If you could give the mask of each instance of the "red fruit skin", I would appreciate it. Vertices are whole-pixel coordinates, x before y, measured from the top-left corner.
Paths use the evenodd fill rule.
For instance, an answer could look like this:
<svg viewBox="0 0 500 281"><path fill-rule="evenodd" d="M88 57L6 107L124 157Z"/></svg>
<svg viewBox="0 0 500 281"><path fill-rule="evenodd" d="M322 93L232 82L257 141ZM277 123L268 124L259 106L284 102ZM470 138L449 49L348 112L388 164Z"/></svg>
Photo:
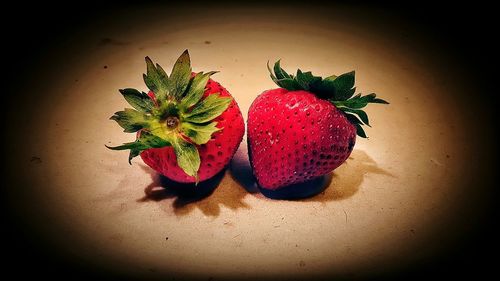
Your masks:
<svg viewBox="0 0 500 281"><path fill-rule="evenodd" d="M338 109L328 101L318 98L312 93L305 91L290 91L280 88L264 92L255 99L249 110L247 129L250 161L258 183L263 189L276 190L292 184L304 182L329 173L342 164L349 156L354 146L356 138L356 129Z"/></svg>
<svg viewBox="0 0 500 281"><path fill-rule="evenodd" d="M230 161L242 140L245 130L243 117L239 108L234 98L230 105L221 115L213 120L218 122L217 127L223 129L213 134L211 140L205 144L197 146L200 156L201 162L198 174L200 182L211 178L223 169ZM172 147L166 147L149 149L141 152L140 156L146 164L159 173L174 181L182 183L195 183L195 178L187 175L177 164L176 156ZM228 91L217 82L209 78L203 97L219 92L221 96L231 96Z"/></svg>

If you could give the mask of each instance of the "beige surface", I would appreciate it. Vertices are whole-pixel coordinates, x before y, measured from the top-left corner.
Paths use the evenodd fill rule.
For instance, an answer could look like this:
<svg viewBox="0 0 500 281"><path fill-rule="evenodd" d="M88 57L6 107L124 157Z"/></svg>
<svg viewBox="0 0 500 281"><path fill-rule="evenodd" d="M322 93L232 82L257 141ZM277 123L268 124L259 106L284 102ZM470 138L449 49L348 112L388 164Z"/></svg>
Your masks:
<svg viewBox="0 0 500 281"><path fill-rule="evenodd" d="M328 18L280 16L271 18L268 12L247 11L227 18L210 16L179 20L184 14L165 11L154 12L147 24L136 18L105 24L83 33L81 41L75 40L75 49L44 83L43 93L50 93L51 100L42 100L30 120L34 125L30 134L33 144L23 152L23 170L32 188L33 202L25 212L37 216L47 235L75 256L95 265L125 273L149 276L241 277L325 274L330 273L350 276L406 264L430 255L447 241L440 236L443 229L454 227L460 206L465 198L463 178L467 176L465 164L471 153L463 128L464 102L455 99L442 106L441 100L454 94L453 77L434 79L440 63L398 40L402 38L371 29L366 25L339 15ZM183 204L182 200L163 194L156 175L137 158L130 167L127 162L127 153L107 150L103 144L118 144L133 139L133 134L125 134L109 117L126 105L116 89L127 87L145 89L141 76L145 69L144 57L148 55L168 69L185 48L190 50L194 71L219 70L214 79L222 84L234 95L245 116L252 100L265 89L275 87L269 78L265 64L281 57L284 68L291 71L299 67L322 76L356 69L357 89L364 93L374 92L391 102L390 106L371 105L368 110L373 128L366 130L370 140L359 139L350 159L333 173L333 178L323 193L309 199L296 201L278 201L265 198L259 193L249 193L229 170L213 194L199 201ZM242 143L233 169L240 171L246 157L246 143ZM155 187L156 200L144 196L146 187Z"/></svg>

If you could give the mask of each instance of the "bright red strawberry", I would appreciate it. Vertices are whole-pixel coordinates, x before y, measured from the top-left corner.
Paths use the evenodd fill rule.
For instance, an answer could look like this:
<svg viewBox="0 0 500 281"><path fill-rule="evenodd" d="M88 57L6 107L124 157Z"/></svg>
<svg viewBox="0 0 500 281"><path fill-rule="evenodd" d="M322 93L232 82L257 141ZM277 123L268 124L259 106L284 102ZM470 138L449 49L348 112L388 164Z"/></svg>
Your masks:
<svg viewBox="0 0 500 281"><path fill-rule="evenodd" d="M137 132L136 141L119 146L108 148L116 150L123 150L130 149L129 161L139 154L145 163L161 174L174 181L184 183L191 183L210 179L224 168L229 162L236 151L242 139L244 132L244 122L239 107L227 90L218 83L208 78L216 72L202 73L192 73L189 55L187 50L178 58L169 77L159 64L154 65L150 59L146 56L147 72L144 76L144 81L150 90L147 94L133 89L119 90L134 109L127 108L123 111L116 112L111 118L124 128L124 132Z"/></svg>
<svg viewBox="0 0 500 281"><path fill-rule="evenodd" d="M329 173L342 164L349 156L356 141L356 134L362 137L366 137L361 125L369 125L368 116L361 109L369 103L388 103L372 94L363 96L359 94L353 97L355 92L354 83L354 71L337 76L331 76L324 78L313 76L311 72L302 72L298 70L295 76L286 73L280 66L279 60L274 66L274 72L268 67L274 82L282 88L265 91L253 102L249 110L247 129L250 160L258 184L263 188L271 190L276 190L290 185L307 181Z"/></svg>

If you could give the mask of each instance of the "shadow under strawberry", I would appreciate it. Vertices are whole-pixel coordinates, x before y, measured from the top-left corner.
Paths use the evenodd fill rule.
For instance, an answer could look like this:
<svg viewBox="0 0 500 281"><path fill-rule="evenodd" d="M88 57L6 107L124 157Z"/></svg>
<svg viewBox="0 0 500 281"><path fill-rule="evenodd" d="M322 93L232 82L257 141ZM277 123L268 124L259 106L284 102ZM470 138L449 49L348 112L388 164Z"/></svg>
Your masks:
<svg viewBox="0 0 500 281"><path fill-rule="evenodd" d="M161 204L161 208L166 212L170 213L172 209L175 214L179 216L184 216L198 209L205 215L210 216L218 216L224 207L235 211L239 209L248 209L251 207L242 200L248 193L231 177L225 177L226 168L210 179L199 183L196 187L194 184L183 184L172 181L157 173L149 167L141 165L142 169L151 175L152 181L144 190L145 196L136 201L143 202L153 201L158 202L173 199L172 205Z"/></svg>
<svg viewBox="0 0 500 281"><path fill-rule="evenodd" d="M144 189L145 196L137 201L143 202L148 201L159 201L170 198L176 198L173 204L173 208L182 208L189 204L203 199L209 196L219 185L226 171L225 168L213 177L196 185L193 183L179 183L171 180L160 174L158 174L144 166L144 170L150 173L154 181Z"/></svg>
<svg viewBox="0 0 500 281"><path fill-rule="evenodd" d="M259 187L260 192L265 196L272 199L279 199L292 200L303 199L311 197L316 195L326 189L330 184L332 180L332 173L315 178L305 182L289 185L281 188L277 190L271 190Z"/></svg>

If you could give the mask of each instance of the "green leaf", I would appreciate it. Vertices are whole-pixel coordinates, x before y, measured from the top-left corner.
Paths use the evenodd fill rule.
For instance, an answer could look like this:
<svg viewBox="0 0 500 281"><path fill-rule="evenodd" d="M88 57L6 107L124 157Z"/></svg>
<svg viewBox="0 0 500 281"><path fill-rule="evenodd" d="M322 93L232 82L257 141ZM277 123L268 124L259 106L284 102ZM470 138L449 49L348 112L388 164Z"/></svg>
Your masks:
<svg viewBox="0 0 500 281"><path fill-rule="evenodd" d="M356 127L357 135L364 138L368 138L367 137L362 127L360 126L363 124L361 120L359 120L356 116L351 114L345 113L346 118L350 121L350 123L354 125Z"/></svg>
<svg viewBox="0 0 500 281"><path fill-rule="evenodd" d="M277 84L277 80L278 80L274 74L274 73L271 69L269 64L269 60L267 63L267 67L270 74L271 79Z"/></svg>
<svg viewBox="0 0 500 281"><path fill-rule="evenodd" d="M344 101L340 100L331 100L332 103L338 107L341 106L354 109L359 109L365 107L373 98L374 97L369 95L365 96L362 96L359 94L354 97L350 99Z"/></svg>
<svg viewBox="0 0 500 281"><path fill-rule="evenodd" d="M367 138L367 137L364 130L363 129L360 124L355 124L356 129L357 133L357 135L363 138Z"/></svg>
<svg viewBox="0 0 500 281"><path fill-rule="evenodd" d="M149 147L141 142L140 141L138 138L135 142L124 143L123 145L112 147L105 145L108 148L112 150L119 150L136 149L145 149L149 148Z"/></svg>
<svg viewBox="0 0 500 281"><path fill-rule="evenodd" d="M132 165L131 160L132 162L132 159L138 156L143 150L135 149L130 149L128 160L129 164Z"/></svg>
<svg viewBox="0 0 500 281"><path fill-rule="evenodd" d="M106 145L106 147L112 150L125 150L130 149L129 159L128 160L131 165L131 159L137 156L143 151L147 149L154 148L159 148L171 145L171 142L150 133L146 131L143 131L135 142L124 143L123 145L112 147Z"/></svg>
<svg viewBox="0 0 500 281"><path fill-rule="evenodd" d="M204 75L202 71L193 78L191 82L185 97L181 100L181 105L186 109L187 109L199 102L203 95L205 90L206 85L210 77L210 75L214 73L215 72L210 72Z"/></svg>
<svg viewBox="0 0 500 281"><path fill-rule="evenodd" d="M147 95L147 94L139 92L138 90L130 88L125 88L127 89L120 89L119 92L123 95L125 99L132 107L141 112L150 112L154 105L153 101Z"/></svg>
<svg viewBox="0 0 500 281"><path fill-rule="evenodd" d="M343 103L344 106L355 109L359 109L364 107L368 104L367 103L359 100L349 100Z"/></svg>
<svg viewBox="0 0 500 281"><path fill-rule="evenodd" d="M365 107L369 103L373 103L388 104L388 102L384 100L377 98L376 99L376 94L372 93L371 94L364 96L362 96L359 94L345 101L336 101L332 100L332 104L333 103L337 106L343 106L354 109L359 109Z"/></svg>
<svg viewBox="0 0 500 281"><path fill-rule="evenodd" d="M307 90L309 86L309 84L304 76L304 75L300 69L297 69L296 76L296 78L294 79L300 86L302 88L305 90Z"/></svg>
<svg viewBox="0 0 500 281"><path fill-rule="evenodd" d="M366 113L362 110L353 109L349 108L341 107L337 109L339 109L345 112L348 112L353 113L358 115L359 117L363 122L365 124L369 126L370 126L368 117Z"/></svg>
<svg viewBox="0 0 500 281"><path fill-rule="evenodd" d="M336 79L338 77L336 75L333 75L329 76L323 79L323 80L332 81Z"/></svg>
<svg viewBox="0 0 500 281"><path fill-rule="evenodd" d="M113 150L117 150L136 149L143 150L151 148L160 148L162 147L171 145L170 141L164 139L157 136L146 131L140 133L140 135L138 139L134 142L125 143L122 145L114 147L111 147L107 146L108 148Z"/></svg>
<svg viewBox="0 0 500 281"><path fill-rule="evenodd" d="M169 82L169 90L172 95L176 100L180 100L184 93L189 83L191 75L191 68L190 59L189 55L188 50L185 50L177 60L173 67Z"/></svg>
<svg viewBox="0 0 500 281"><path fill-rule="evenodd" d="M147 67L147 74L143 74L144 81L148 88L155 93L156 98L160 103L163 102L168 94L168 90L169 82L168 77L164 71L161 67L157 68L153 63L149 57L146 57L145 59Z"/></svg>
<svg viewBox="0 0 500 281"><path fill-rule="evenodd" d="M124 132L129 132L127 133L135 132L141 129L149 127L148 126L149 117L142 113L136 110L128 108L125 108L125 110L116 112L110 119L116 121L123 129L124 127Z"/></svg>
<svg viewBox="0 0 500 281"><path fill-rule="evenodd" d="M232 100L232 97L221 97L220 94L216 93L208 96L204 99L195 105L191 112L187 113L184 113L181 117L186 121L194 123L204 123L212 120L217 117L225 111L228 107Z"/></svg>
<svg viewBox="0 0 500 281"><path fill-rule="evenodd" d="M378 98L374 98L371 102L372 103L387 104L388 104L390 103L382 99Z"/></svg>
<svg viewBox="0 0 500 281"><path fill-rule="evenodd" d="M278 80L286 78L291 78L291 76L285 71L281 68L280 64L280 60L279 60L275 63L274 68L274 72Z"/></svg>
<svg viewBox="0 0 500 281"><path fill-rule="evenodd" d="M361 94L357 94L357 95L349 99L344 101L340 101L330 100L338 109L344 112L349 121L356 126L357 132L359 136L366 138L366 135L364 131L361 126L365 124L371 127L369 123L368 115L364 111L359 109L365 107L369 103L379 103L386 104L388 103L384 100L376 98L376 94L372 93L365 96L361 96ZM351 112L353 114L347 114Z"/></svg>
<svg viewBox="0 0 500 281"><path fill-rule="evenodd" d="M364 96L360 96L359 99L360 101L364 103L368 103L372 101L374 98L375 100L376 95L375 93L371 93L369 94Z"/></svg>
<svg viewBox="0 0 500 281"><path fill-rule="evenodd" d="M108 149L115 150L125 150L130 149L128 160L128 161L131 166L131 160L135 157L139 155L141 151L148 149L148 147L137 140L136 142L125 143L125 144L119 146L113 147L112 147L105 145Z"/></svg>
<svg viewBox="0 0 500 281"><path fill-rule="evenodd" d="M320 80L310 85L310 91L314 93L319 97L325 99L332 99L337 100L335 99L336 95L336 88L333 81L329 80Z"/></svg>
<svg viewBox="0 0 500 281"><path fill-rule="evenodd" d="M361 94L359 94L349 99L344 101L340 100L336 100L332 99L330 100L335 106L340 107L345 107L353 109L359 109L365 107L369 103L383 103L387 104L387 102L383 100L376 98L376 95L373 93L365 96L361 96Z"/></svg>
<svg viewBox="0 0 500 281"><path fill-rule="evenodd" d="M302 86L295 80L290 78L283 78L285 79L281 79L277 80L277 84L281 87L291 91L302 90L303 90Z"/></svg>
<svg viewBox="0 0 500 281"><path fill-rule="evenodd" d="M346 117L349 121L351 123L355 125L358 125L356 124L362 125L363 123L359 118L352 114L344 113Z"/></svg>
<svg viewBox="0 0 500 281"><path fill-rule="evenodd" d="M156 64L156 68L158 76L160 79L160 80L164 81L168 81L168 76L161 66L158 64ZM168 85L168 83L165 84Z"/></svg>
<svg viewBox="0 0 500 281"><path fill-rule="evenodd" d="M340 101L349 99L350 98L353 96L356 90L355 86L354 88L347 90L341 90L336 92L335 96L336 100L340 100Z"/></svg>
<svg viewBox="0 0 500 281"><path fill-rule="evenodd" d="M176 155L178 165L187 175L195 177L198 182L198 175L197 175L200 165L200 159L198 151L196 146L186 141L180 136L173 140L172 144Z"/></svg>
<svg viewBox="0 0 500 281"><path fill-rule="evenodd" d="M222 129L216 127L217 122L212 122L205 125L201 125L188 122L182 122L181 127L182 132L192 141L196 144L199 145L207 143L211 138L213 133L214 133Z"/></svg>
<svg viewBox="0 0 500 281"><path fill-rule="evenodd" d="M335 79L334 78L333 82L337 91L340 92L349 90L354 87L355 81L355 72L353 71L351 72L345 73L339 76Z"/></svg>
<svg viewBox="0 0 500 281"><path fill-rule="evenodd" d="M308 90L310 90L311 86L320 81L321 81L321 77L317 77L313 75L312 74L310 71L304 73L299 69L298 71L297 69L297 74L296 79L297 81L303 89Z"/></svg>
<svg viewBox="0 0 500 281"><path fill-rule="evenodd" d="M361 137L366 138L366 135L362 127L360 126L363 124L361 120L359 120L356 116L351 114L345 113L346 118L348 119L350 123L354 125L356 127L357 135L359 135Z"/></svg>
<svg viewBox="0 0 500 281"><path fill-rule="evenodd" d="M157 87L154 80L148 76L146 75L148 74L143 74L143 79L146 85L150 90L154 92L157 91Z"/></svg>

